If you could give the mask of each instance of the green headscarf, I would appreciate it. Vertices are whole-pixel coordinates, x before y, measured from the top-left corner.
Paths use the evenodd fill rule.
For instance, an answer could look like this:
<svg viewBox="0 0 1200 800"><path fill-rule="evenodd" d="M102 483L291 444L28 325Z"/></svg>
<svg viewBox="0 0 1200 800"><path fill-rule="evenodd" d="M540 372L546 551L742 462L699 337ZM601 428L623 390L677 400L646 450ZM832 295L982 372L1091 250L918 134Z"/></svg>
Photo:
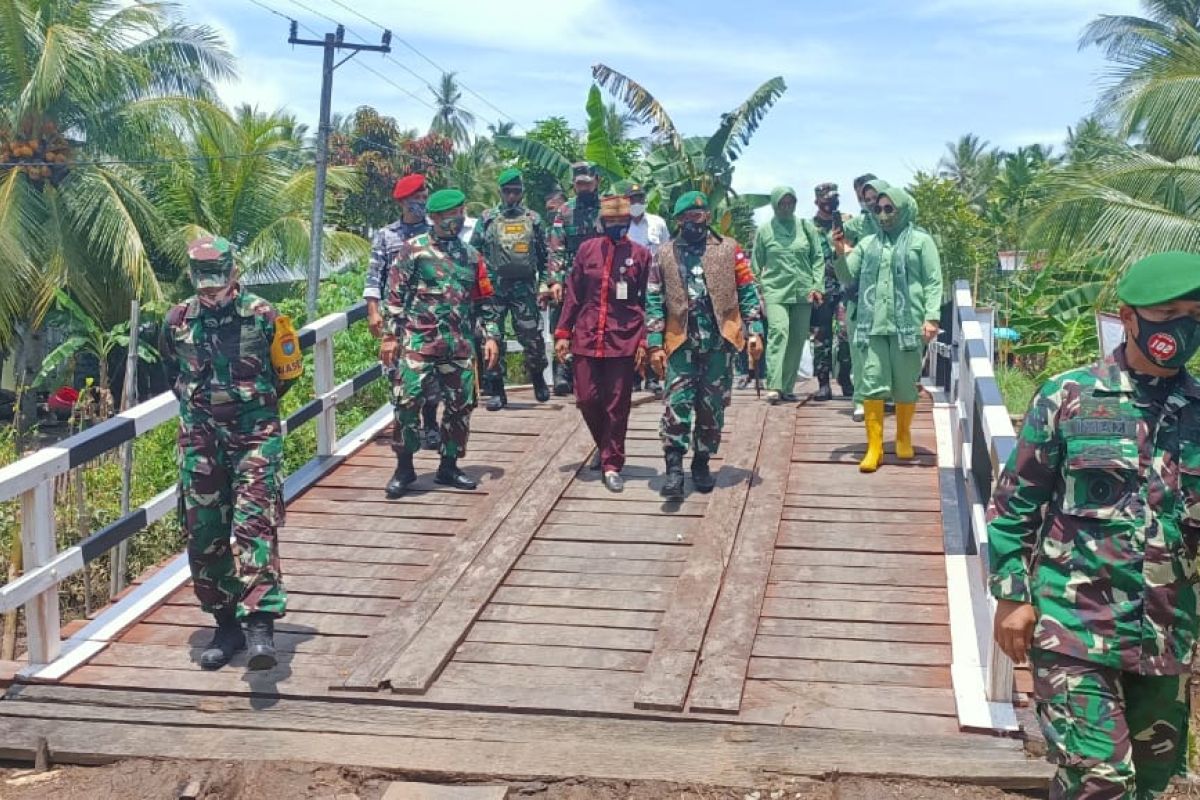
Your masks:
<svg viewBox="0 0 1200 800"><path fill-rule="evenodd" d="M901 350L916 350L921 340L921 331L911 324L907 311L908 261L917 210L916 202L904 189L883 184L879 189L877 181L871 183L881 197L886 195L897 209L895 221L890 230L884 230L865 241L859 284L862 290L858 307L858 319L855 331L855 346L864 349L868 347L875 314L873 296L868 302L867 292L873 292L881 269L891 269L895 313L899 342ZM891 262L885 265L882 260L885 241L892 244Z"/></svg>
<svg viewBox="0 0 1200 800"><path fill-rule="evenodd" d="M779 186L771 191L771 204L774 215L774 220L782 224L790 232L794 230L795 222L795 212L789 217L781 217L779 207L780 203L784 197L791 196L794 200L798 197L794 189L788 186Z"/></svg>

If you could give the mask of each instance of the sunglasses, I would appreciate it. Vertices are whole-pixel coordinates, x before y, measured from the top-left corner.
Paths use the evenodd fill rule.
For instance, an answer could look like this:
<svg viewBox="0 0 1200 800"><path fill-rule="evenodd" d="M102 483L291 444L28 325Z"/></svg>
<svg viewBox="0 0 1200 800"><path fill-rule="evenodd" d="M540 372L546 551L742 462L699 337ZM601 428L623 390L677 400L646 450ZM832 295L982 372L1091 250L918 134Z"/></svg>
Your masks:
<svg viewBox="0 0 1200 800"><path fill-rule="evenodd" d="M876 204L873 209L876 214L888 214L895 213L897 209L894 205L889 204L885 205L881 204Z"/></svg>

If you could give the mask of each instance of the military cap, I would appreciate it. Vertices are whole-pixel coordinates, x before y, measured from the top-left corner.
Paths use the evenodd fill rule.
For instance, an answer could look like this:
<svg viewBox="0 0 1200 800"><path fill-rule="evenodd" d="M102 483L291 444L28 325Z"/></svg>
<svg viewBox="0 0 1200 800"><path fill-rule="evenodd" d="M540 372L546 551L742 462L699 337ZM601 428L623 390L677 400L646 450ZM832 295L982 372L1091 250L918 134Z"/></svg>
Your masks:
<svg viewBox="0 0 1200 800"><path fill-rule="evenodd" d="M501 172L498 177L498 183L501 187L513 184L522 185L523 174L521 170L515 167L511 167Z"/></svg>
<svg viewBox="0 0 1200 800"><path fill-rule="evenodd" d="M604 195L600 202L600 216L605 217L616 217L627 216L631 215L630 204L628 197L623 194Z"/></svg>
<svg viewBox="0 0 1200 800"><path fill-rule="evenodd" d="M418 173L414 173L405 176L397 180L394 186L393 193L393 198L398 201L403 200L424 189L425 187L425 179L423 175Z"/></svg>
<svg viewBox="0 0 1200 800"><path fill-rule="evenodd" d="M223 287L228 283L234 267L231 244L223 237L207 235L194 240L188 244L188 255L191 278L194 285L197 289Z"/></svg>
<svg viewBox="0 0 1200 800"><path fill-rule="evenodd" d="M587 161L576 162L571 165L572 177L573 180L583 177L593 181L597 176L597 171L595 165Z"/></svg>
<svg viewBox="0 0 1200 800"><path fill-rule="evenodd" d="M815 197L818 199L822 199L830 195L834 195L838 194L838 184L830 182L826 182L820 184L815 187Z"/></svg>
<svg viewBox="0 0 1200 800"><path fill-rule="evenodd" d="M1143 258L1129 267L1117 285L1117 294L1122 303L1132 306L1152 306L1180 299L1200 299L1200 254L1177 251L1171 251L1151 255Z"/></svg>
<svg viewBox="0 0 1200 800"><path fill-rule="evenodd" d="M690 191L679 197L673 208L673 217L677 217L690 210L695 209L708 210L708 201L707 197L703 192L697 191Z"/></svg>
<svg viewBox="0 0 1200 800"><path fill-rule="evenodd" d="M437 213L451 210L461 206L465 203L466 198L464 193L458 189L454 188L446 188L433 193L429 198L427 204L427 210L431 213Z"/></svg>

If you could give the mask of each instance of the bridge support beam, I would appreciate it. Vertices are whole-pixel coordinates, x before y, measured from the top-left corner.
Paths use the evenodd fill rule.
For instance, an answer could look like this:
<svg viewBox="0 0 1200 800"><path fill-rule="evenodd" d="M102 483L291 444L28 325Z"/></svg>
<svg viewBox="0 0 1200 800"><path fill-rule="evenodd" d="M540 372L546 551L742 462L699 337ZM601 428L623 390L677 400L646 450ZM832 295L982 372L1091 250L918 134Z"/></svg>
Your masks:
<svg viewBox="0 0 1200 800"><path fill-rule="evenodd" d="M53 479L43 481L21 495L22 524L21 529L22 552L25 571L33 571L53 560L57 552L55 527ZM58 587L56 582L25 605L29 657L31 664L48 664L58 656L61 644Z"/></svg>

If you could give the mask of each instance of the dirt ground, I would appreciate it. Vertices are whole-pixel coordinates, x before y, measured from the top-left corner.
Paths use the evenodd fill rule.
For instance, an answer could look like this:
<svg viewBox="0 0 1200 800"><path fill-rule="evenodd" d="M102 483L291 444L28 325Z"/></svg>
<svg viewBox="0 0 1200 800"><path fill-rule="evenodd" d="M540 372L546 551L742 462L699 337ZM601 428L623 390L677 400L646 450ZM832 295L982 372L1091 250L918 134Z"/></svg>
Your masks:
<svg viewBox="0 0 1200 800"><path fill-rule="evenodd" d="M178 800L189 786L200 786L194 800L264 800L271 797L292 800L379 800L393 780L422 780L421 776L402 776L371 770L288 763L130 760L100 767L60 767L38 775L27 769L11 768L0 771L0 800ZM782 780L770 785L735 790L716 787L586 779L550 781L509 782L511 800L538 800L952 800L1024 800L1045 796L1037 793L1013 793L994 788L895 780L842 777L826 781Z"/></svg>

